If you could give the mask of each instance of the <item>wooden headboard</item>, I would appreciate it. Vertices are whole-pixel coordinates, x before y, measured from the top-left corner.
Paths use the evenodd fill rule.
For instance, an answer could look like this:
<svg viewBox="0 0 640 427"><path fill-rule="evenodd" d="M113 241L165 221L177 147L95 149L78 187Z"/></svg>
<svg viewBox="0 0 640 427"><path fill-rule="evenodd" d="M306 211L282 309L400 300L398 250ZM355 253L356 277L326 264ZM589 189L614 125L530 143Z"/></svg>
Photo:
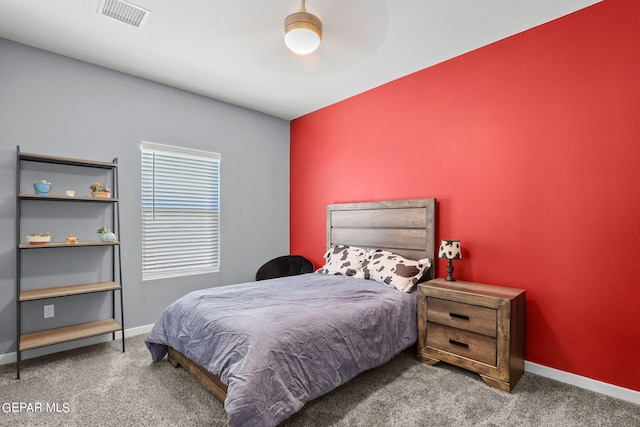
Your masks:
<svg viewBox="0 0 640 427"><path fill-rule="evenodd" d="M435 199L431 198L378 202L331 204L327 205L326 223L326 237L327 249L332 246L341 244L369 248L384 249L412 260L427 258L432 259L432 265L425 279L431 279L435 277L436 254L435 250Z"/></svg>

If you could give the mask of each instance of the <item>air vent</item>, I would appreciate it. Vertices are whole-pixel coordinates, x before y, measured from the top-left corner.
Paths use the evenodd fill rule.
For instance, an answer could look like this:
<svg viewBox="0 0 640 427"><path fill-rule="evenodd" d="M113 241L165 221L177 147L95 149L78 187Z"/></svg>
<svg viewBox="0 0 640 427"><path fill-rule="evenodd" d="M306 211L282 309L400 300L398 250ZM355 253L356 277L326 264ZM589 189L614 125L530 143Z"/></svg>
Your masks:
<svg viewBox="0 0 640 427"><path fill-rule="evenodd" d="M97 12L120 21L140 28L144 23L150 11L123 0L100 0Z"/></svg>

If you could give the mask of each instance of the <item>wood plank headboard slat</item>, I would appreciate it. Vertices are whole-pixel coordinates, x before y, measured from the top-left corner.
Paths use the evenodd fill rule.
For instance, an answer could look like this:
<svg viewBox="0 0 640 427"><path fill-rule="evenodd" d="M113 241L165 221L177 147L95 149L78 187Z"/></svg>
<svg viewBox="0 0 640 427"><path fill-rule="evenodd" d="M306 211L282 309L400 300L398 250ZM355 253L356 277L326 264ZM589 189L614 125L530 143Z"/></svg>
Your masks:
<svg viewBox="0 0 640 427"><path fill-rule="evenodd" d="M368 228L334 228L332 236L333 244L347 244L343 242L349 242L354 246L361 246L381 248L395 248L404 249L425 250L426 229L418 229Z"/></svg>
<svg viewBox="0 0 640 427"><path fill-rule="evenodd" d="M372 209L365 210L361 209L357 209L342 211L333 211L331 220L333 228L356 228L361 227L364 222L368 228L425 228L426 222L426 217L422 208L400 208L398 209L380 209L376 210Z"/></svg>

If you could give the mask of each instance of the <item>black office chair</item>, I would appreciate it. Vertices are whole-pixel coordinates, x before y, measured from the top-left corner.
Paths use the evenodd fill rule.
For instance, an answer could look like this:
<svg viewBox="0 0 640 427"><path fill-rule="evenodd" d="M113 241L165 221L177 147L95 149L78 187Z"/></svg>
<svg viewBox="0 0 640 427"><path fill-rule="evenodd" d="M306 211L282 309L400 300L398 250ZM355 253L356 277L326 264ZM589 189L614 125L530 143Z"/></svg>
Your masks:
<svg viewBox="0 0 640 427"><path fill-rule="evenodd" d="M313 272L315 270L312 262L302 256L296 255L284 255L270 260L259 268L256 274L256 281L280 277L291 276Z"/></svg>

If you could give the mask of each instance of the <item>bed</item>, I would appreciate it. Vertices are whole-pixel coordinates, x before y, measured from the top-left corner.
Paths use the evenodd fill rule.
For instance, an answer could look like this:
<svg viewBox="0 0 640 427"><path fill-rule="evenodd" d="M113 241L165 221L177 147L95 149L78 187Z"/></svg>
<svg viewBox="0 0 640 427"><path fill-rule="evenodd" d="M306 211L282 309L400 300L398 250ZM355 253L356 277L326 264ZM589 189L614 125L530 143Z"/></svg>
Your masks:
<svg viewBox="0 0 640 427"><path fill-rule="evenodd" d="M183 366L224 404L230 426L274 426L302 408L305 403L330 391L364 371L384 364L416 341L416 291L410 291L418 278L423 281L434 277L434 268L427 260L435 260L435 198L384 202L333 204L327 206L327 244L326 263L318 272L191 292L168 307L145 340L155 362L167 356L173 367ZM408 268L420 272L410 279L390 275L384 262L397 264L397 275Z"/></svg>

